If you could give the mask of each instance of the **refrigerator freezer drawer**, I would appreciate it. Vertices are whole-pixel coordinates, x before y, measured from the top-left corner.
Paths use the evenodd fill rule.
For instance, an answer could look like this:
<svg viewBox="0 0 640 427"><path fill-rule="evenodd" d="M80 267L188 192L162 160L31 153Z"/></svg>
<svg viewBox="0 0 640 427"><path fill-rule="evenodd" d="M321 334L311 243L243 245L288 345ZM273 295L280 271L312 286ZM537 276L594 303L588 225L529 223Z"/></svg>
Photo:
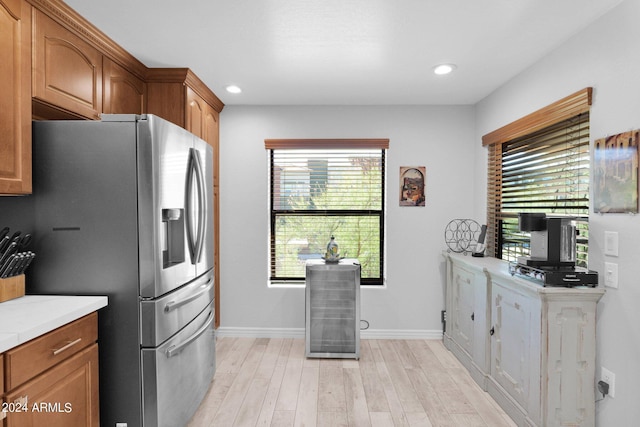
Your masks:
<svg viewBox="0 0 640 427"><path fill-rule="evenodd" d="M142 326L141 342L143 347L156 347L180 330L213 301L214 295L214 278L213 269L191 283L173 292L155 300L146 300L141 302Z"/></svg>
<svg viewBox="0 0 640 427"><path fill-rule="evenodd" d="M199 406L211 383L215 372L215 340L213 324L214 315L213 304L212 304L184 329L161 346L155 349L142 349L143 389L143 425L169 427L186 425Z"/></svg>

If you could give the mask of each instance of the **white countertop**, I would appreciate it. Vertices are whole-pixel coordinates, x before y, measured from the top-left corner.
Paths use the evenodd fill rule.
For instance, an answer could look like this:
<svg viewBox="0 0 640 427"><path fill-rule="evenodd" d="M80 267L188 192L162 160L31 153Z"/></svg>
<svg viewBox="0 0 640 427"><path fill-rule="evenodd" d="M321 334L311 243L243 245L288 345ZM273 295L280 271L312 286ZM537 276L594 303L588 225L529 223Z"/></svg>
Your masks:
<svg viewBox="0 0 640 427"><path fill-rule="evenodd" d="M80 318L107 305L109 299L105 296L62 296L40 295L28 295L0 303L0 353L5 351Z"/></svg>
<svg viewBox="0 0 640 427"><path fill-rule="evenodd" d="M590 287L586 286L565 287L543 286L537 281L516 275L515 276L509 272L509 262L491 257L474 257L458 253L451 253L443 250L443 256L458 260L466 265L489 273L494 277L502 277L520 285L522 288L538 294L578 294L576 293L602 295L606 292L603 286Z"/></svg>

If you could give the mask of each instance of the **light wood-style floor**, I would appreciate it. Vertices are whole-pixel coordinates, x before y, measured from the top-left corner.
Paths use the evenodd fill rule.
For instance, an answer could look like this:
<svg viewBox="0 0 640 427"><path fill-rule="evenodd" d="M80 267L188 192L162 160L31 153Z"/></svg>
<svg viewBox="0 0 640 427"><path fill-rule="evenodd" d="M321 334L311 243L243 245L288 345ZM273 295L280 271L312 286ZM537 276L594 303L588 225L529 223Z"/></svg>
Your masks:
<svg viewBox="0 0 640 427"><path fill-rule="evenodd" d="M235 338L226 337L217 339L217 369L212 386L188 427L276 426L351 426L512 427L516 425L471 378L468 373L439 340L361 340L361 356L359 360L347 359L307 359L304 355L304 339Z"/></svg>

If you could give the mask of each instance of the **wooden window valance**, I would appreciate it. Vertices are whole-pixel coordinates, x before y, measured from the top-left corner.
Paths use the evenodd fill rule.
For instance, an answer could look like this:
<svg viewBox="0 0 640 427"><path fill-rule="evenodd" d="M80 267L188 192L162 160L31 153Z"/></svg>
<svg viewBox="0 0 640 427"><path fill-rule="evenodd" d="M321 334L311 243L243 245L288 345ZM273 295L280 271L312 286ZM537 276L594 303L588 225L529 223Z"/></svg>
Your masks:
<svg viewBox="0 0 640 427"><path fill-rule="evenodd" d="M389 139L382 139L265 139L265 149L334 149L338 148L351 149L389 149Z"/></svg>
<svg viewBox="0 0 640 427"><path fill-rule="evenodd" d="M588 111L592 103L592 87L587 87L558 101L483 136L482 141L483 146L495 144L501 144L526 135L568 119Z"/></svg>

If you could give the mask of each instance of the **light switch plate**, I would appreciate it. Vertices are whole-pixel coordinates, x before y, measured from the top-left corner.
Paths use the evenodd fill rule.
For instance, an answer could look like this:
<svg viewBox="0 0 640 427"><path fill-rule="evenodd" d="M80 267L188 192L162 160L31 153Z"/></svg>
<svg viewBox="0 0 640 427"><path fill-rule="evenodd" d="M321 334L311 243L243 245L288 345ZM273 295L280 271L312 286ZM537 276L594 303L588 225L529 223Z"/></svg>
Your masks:
<svg viewBox="0 0 640 427"><path fill-rule="evenodd" d="M604 273L605 283L604 283L606 287L614 288L618 288L618 264L615 263L605 262L605 269Z"/></svg>
<svg viewBox="0 0 640 427"><path fill-rule="evenodd" d="M618 257L618 243L619 241L618 236L618 232L610 231L605 231L605 237L604 254L609 256L613 256Z"/></svg>

